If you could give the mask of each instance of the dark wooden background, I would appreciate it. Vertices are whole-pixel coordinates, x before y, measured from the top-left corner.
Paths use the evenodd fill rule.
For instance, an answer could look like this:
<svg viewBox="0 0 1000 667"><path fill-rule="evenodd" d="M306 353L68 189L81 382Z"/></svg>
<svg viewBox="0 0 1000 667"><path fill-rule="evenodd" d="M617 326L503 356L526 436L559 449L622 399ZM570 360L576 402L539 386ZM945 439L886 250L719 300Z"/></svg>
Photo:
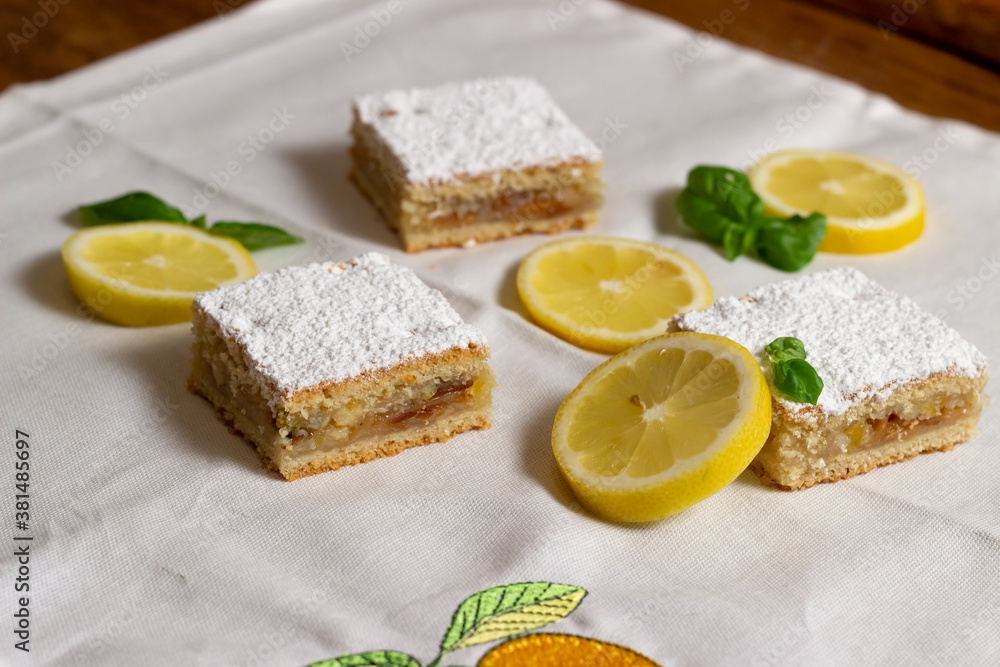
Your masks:
<svg viewBox="0 0 1000 667"><path fill-rule="evenodd" d="M962 119L1000 132L1000 0L630 0L630 3L700 29L737 3L747 9L739 12L739 19L725 26L721 37L854 81L870 89L887 94L905 106L928 114ZM135 0L0 0L0 14L5 42L0 49L0 90L15 82L46 79L200 21L217 17L220 8L239 4L244 0L167 0L162 2ZM28 39L13 37L32 33L25 22L45 23ZM52 16L37 16L47 7Z"/></svg>

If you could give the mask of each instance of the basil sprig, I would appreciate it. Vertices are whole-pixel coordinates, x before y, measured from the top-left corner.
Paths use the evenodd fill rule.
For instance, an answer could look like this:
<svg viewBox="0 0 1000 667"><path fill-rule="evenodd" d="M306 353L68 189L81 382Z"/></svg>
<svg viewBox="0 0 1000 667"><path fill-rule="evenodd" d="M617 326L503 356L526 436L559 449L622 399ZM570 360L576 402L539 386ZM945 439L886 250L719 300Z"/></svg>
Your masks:
<svg viewBox="0 0 1000 667"><path fill-rule="evenodd" d="M278 227L255 222L220 221L208 227L204 214L189 222L181 211L148 192L137 191L106 201L80 206L79 210L85 226L92 226L140 221L163 221L191 225L214 235L232 238L251 251L272 247L304 242L302 238L291 234Z"/></svg>
<svg viewBox="0 0 1000 667"><path fill-rule="evenodd" d="M774 267L786 271L797 271L812 261L818 246L826 234L826 216L820 213L813 213L805 217L798 215L786 218L765 215L763 202L753 190L748 177L744 173L723 167L701 165L689 171L686 187L677 198L676 206L684 222L708 241L722 245L729 261L754 249L762 260Z"/></svg>
<svg viewBox="0 0 1000 667"><path fill-rule="evenodd" d="M774 386L784 396L794 401L815 405L824 387L823 382L814 368L805 360L807 355L801 340L793 337L779 337L764 348L772 364Z"/></svg>
<svg viewBox="0 0 1000 667"><path fill-rule="evenodd" d="M302 238L292 235L277 227L260 223L247 223L231 221L220 221L213 224L207 231L211 234L219 236L225 236L236 240L249 250L254 250L302 242Z"/></svg>

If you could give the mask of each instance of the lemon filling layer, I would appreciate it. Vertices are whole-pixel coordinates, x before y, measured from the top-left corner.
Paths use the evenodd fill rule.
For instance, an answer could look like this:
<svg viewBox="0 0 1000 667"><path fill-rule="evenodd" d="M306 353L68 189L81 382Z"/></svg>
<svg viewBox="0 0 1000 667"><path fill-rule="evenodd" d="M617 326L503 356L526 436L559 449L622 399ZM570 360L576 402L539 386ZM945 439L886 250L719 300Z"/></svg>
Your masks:
<svg viewBox="0 0 1000 667"><path fill-rule="evenodd" d="M598 180L595 174L590 181L570 178L567 183L553 187L528 187L520 189L508 187L496 192L451 195L434 198L430 201L408 200L403 204L409 226L415 230L427 230L481 223L537 221L581 214L598 210L602 202ZM354 167L380 202L386 203L394 201L399 197L393 193L394 188L404 187L404 183L394 183L392 174L374 160L355 154Z"/></svg>
<svg viewBox="0 0 1000 667"><path fill-rule="evenodd" d="M601 198L579 187L569 186L555 189L539 189L517 190L509 188L497 194L483 197L455 197L440 200L427 212L423 227L453 226L477 223L533 221L580 214L597 210L601 202Z"/></svg>
<svg viewBox="0 0 1000 667"><path fill-rule="evenodd" d="M875 449L905 439L918 437L925 433L952 425L964 419L977 419L982 409L982 403L979 394L971 395L950 395L911 406L903 406L890 410L883 416L869 417L843 430L838 430L830 434L830 447L825 454L828 458L843 454Z"/></svg>
<svg viewBox="0 0 1000 667"><path fill-rule="evenodd" d="M204 390L212 392L229 412L238 405L242 420L272 435L275 446L280 448L284 459L314 458L317 454L347 449L357 445L413 430L431 427L437 422L486 409L490 406L494 379L487 366L478 376L464 375L448 378L435 378L366 406L359 400L347 401L345 409L331 410L317 406L314 410L294 413L281 412L276 418L259 393L251 386L232 381L232 369L196 358L193 363L193 373ZM281 427L280 423L298 425Z"/></svg>
<svg viewBox="0 0 1000 667"><path fill-rule="evenodd" d="M341 425L331 421L324 426L311 429L298 429L285 435L289 441L284 447L290 456L312 455L319 451L329 451L346 448L359 441L375 438L381 438L411 429L430 426L435 422L459 415L466 411L480 409L489 404L490 391L493 385L492 377L480 376L475 378L462 377L445 380L440 379L426 387L415 397L385 404L362 414L350 425Z"/></svg>

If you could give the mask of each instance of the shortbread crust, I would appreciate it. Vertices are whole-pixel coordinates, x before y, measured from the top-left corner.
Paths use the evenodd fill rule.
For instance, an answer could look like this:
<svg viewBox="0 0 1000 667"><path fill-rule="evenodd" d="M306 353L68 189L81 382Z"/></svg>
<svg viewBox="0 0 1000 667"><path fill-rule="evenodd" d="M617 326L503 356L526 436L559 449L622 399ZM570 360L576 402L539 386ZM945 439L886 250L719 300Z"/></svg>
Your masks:
<svg viewBox="0 0 1000 667"><path fill-rule="evenodd" d="M490 427L492 374L487 363L489 348L480 331L462 321L440 293L426 286L409 270L390 263L386 257L371 252L342 264L314 264L257 276L241 284L200 294L193 304L195 341L190 387L213 403L221 417L256 446L264 464L290 479L397 453L405 448L442 440L464 430Z"/></svg>
<svg viewBox="0 0 1000 667"><path fill-rule="evenodd" d="M925 452L948 449L974 435L985 398L981 394L987 379L987 358L951 328L907 298L887 290L854 269L844 267L754 289L742 298L722 297L706 310L678 315L669 326L670 331L693 331L726 336L745 346L757 358L769 379L772 370L763 347L779 336L793 336L803 341L809 360L825 383L816 407L784 398L774 388L772 433L753 465L765 482L788 488L802 488L821 482L839 480Z"/></svg>

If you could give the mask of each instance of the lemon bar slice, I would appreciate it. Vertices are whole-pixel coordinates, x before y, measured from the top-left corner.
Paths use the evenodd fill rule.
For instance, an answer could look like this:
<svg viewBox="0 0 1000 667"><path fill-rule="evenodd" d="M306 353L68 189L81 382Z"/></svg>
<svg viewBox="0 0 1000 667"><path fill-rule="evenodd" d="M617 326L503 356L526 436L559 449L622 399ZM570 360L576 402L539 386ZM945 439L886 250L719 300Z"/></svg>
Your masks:
<svg viewBox="0 0 1000 667"><path fill-rule="evenodd" d="M597 223L602 199L601 150L573 124L538 82L529 78L505 77L420 89L392 91L358 97L353 103L352 179L398 233L406 251L417 252L431 247L460 246L531 232L555 232L574 227L587 228Z"/></svg>
<svg viewBox="0 0 1000 667"><path fill-rule="evenodd" d="M857 270L844 267L761 287L741 298L723 297L706 309L676 316L667 327L672 331L694 331L725 336L738 342L754 353L772 384L773 403L771 435L752 465L764 482L792 490L843 479L926 452L946 450L974 435L986 398L982 393L987 380L987 360L981 352L940 319L927 312L910 299L886 289ZM763 348L777 337L792 336L802 340L810 362L825 384L816 406L791 401L774 390L771 365Z"/></svg>
<svg viewBox="0 0 1000 667"><path fill-rule="evenodd" d="M211 401L221 419L255 445L264 465L290 480L402 452L407 448L445 440L463 431L490 427L493 376L488 364L489 348L483 334L460 318L441 293L428 287L413 272L374 252L343 263L317 263L259 275L245 282L198 294L193 305L194 356L189 381L189 389Z"/></svg>

